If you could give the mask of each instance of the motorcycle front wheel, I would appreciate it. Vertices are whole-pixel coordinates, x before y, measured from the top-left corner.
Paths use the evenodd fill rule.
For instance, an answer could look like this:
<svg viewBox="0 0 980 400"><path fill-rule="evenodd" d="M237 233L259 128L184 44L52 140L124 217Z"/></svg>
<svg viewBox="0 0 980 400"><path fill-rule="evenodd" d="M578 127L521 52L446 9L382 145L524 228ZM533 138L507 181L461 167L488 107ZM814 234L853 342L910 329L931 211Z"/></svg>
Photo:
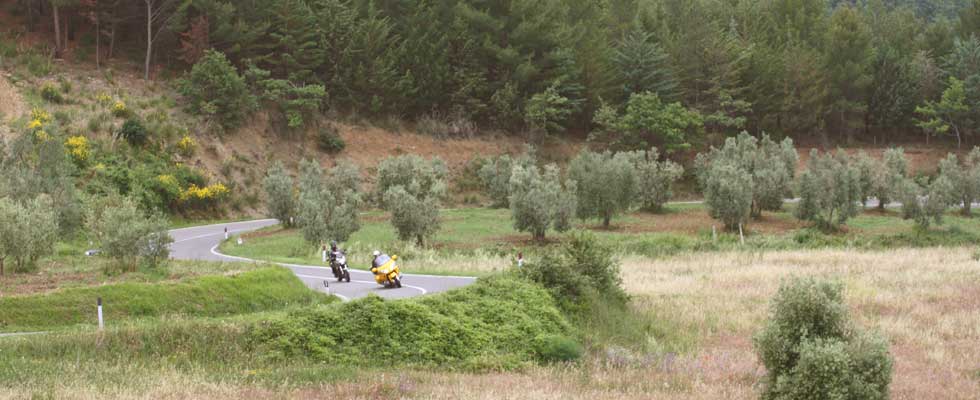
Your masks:
<svg viewBox="0 0 980 400"><path fill-rule="evenodd" d="M395 287L397 288L401 288L402 286L401 280L400 277L396 277L393 281Z"/></svg>

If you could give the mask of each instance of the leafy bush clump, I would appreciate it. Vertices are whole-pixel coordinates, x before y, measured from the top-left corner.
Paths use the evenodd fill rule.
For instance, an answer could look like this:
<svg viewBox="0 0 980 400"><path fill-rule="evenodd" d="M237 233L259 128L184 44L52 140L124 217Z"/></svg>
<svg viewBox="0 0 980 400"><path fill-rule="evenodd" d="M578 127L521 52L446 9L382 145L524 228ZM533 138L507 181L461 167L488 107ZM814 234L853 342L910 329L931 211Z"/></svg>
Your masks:
<svg viewBox="0 0 980 400"><path fill-rule="evenodd" d="M509 200L514 227L517 231L530 232L535 240L543 240L548 230L552 229L558 232L564 232L571 228L571 220L577 207L576 184L574 180L568 180L562 185L559 168L555 165L551 163L545 167L543 174L535 164L525 167L518 165L513 168L509 185Z"/></svg>
<svg viewBox="0 0 980 400"><path fill-rule="evenodd" d="M338 153L344 150L346 146L346 144L339 134L336 127L330 124L329 126L320 128L317 133L317 146L323 151L330 153Z"/></svg>
<svg viewBox="0 0 980 400"><path fill-rule="evenodd" d="M153 267L169 258L169 245L173 240L167 231L167 222L163 217L156 215L145 215L138 207L136 202L128 198L115 198L109 197L97 201L89 207L87 223L103 254L116 261L116 266L123 270L135 271L138 264L144 264Z"/></svg>
<svg viewBox="0 0 980 400"><path fill-rule="evenodd" d="M249 334L257 348L282 358L306 357L324 362L357 365L416 365L473 368L513 368L525 363L540 360L543 354L567 356L565 349L540 353L539 337L566 336L571 329L548 292L531 283L507 277L483 278L466 288L416 299L389 301L373 296L334 306L298 311L281 318L256 326ZM564 342L559 347L569 347Z"/></svg>
<svg viewBox="0 0 980 400"><path fill-rule="evenodd" d="M42 98L47 101L52 103L59 104L63 103L65 100L61 93L53 84L49 83L45 83L40 90L40 94Z"/></svg>
<svg viewBox="0 0 980 400"><path fill-rule="evenodd" d="M887 399L891 377L892 363L886 341L873 335L861 332L849 319L840 284L810 279L794 279L782 286L773 301L768 323L754 340L760 357L768 372L765 389L762 398L768 400L839 399Z"/></svg>
<svg viewBox="0 0 980 400"><path fill-rule="evenodd" d="M446 178L448 174L448 170L444 162L437 158L427 161L413 154L385 159L379 166L376 189L378 197L383 207L392 213L391 222L401 240L414 240L418 246L423 246L429 238L437 232L440 226L439 211L447 190Z"/></svg>
<svg viewBox="0 0 980 400"><path fill-rule="evenodd" d="M486 161L477 173L479 177L481 185L484 191L493 203L493 207L501 208L505 208L509 206L509 190L511 175L515 166L520 166L526 169L534 165L536 156L534 147L529 147L525 154L513 158L508 155L502 155L496 158L492 158Z"/></svg>
<svg viewBox="0 0 980 400"><path fill-rule="evenodd" d="M148 137L148 133L146 129L140 121L135 119L129 119L124 122L121 128L119 135L132 145L137 146L143 146L147 141Z"/></svg>
<svg viewBox="0 0 980 400"><path fill-rule="evenodd" d="M584 350L582 346L572 338L562 335L541 335L536 338L535 343L535 352L542 361L549 362L563 362L572 361L580 358Z"/></svg>
<svg viewBox="0 0 980 400"><path fill-rule="evenodd" d="M625 305L629 298L621 285L620 266L613 256L613 249L599 243L594 234L587 232L572 232L560 247L543 255L539 261L526 263L520 270L521 275L541 285L551 291L563 309L574 314L581 314L601 300L609 300L618 305Z"/></svg>

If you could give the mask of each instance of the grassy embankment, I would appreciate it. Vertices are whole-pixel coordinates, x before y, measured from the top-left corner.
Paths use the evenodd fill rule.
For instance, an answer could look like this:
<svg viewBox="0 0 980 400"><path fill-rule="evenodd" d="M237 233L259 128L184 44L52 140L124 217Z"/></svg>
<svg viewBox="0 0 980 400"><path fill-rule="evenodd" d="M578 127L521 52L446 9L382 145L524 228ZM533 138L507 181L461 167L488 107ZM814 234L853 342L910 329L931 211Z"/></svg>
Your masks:
<svg viewBox="0 0 980 400"><path fill-rule="evenodd" d="M355 380L359 384L373 379L381 391L401 392L396 381L378 378L373 374L401 374L416 370L486 370L534 368L536 361L548 355L547 339L576 334L545 290L514 277L494 277L453 292L400 301L384 301L376 296L351 302L316 306L284 313L270 313L222 319L167 319L121 324L101 333L77 330L46 335L42 341L34 337L0 338L0 396L47 396L61 398L133 397L153 393L207 397L219 395L234 397L267 397L250 393L276 392L282 395L318 384Z"/></svg>
<svg viewBox="0 0 980 400"><path fill-rule="evenodd" d="M792 217L792 204L787 205L785 211L765 214L763 219L749 223L744 246L740 244L738 235L717 230L717 237L712 236L712 226L718 227L719 223L711 219L702 205L670 204L663 214L634 213L615 218L611 230L602 229L593 222L578 223L576 227L593 231L602 242L613 247L619 254L659 257L695 252L739 250L758 251L835 248L870 250L908 247L971 246L980 241L980 218L963 217L956 212L949 212L943 226L919 232L912 221L902 220L898 210L890 209L884 212L869 210L849 221L843 232L832 234L821 233ZM343 247L350 249L350 258L355 268L367 264L370 251L376 248L401 256L403 269L408 273L451 274L482 276L507 269L519 250L530 256L541 249L529 236L513 230L508 210L474 208L443 211L443 227L434 238L430 249L421 249L399 241L385 214L377 212L366 214L361 228ZM227 241L220 249L227 254L263 260L313 265L321 264L319 253L304 242L300 231L274 227L245 235L246 242L243 247Z"/></svg>
<svg viewBox="0 0 980 400"><path fill-rule="evenodd" d="M45 330L97 323L95 308L96 299L102 297L104 304L105 319L112 323L139 318L156 318L172 315L191 317L212 317L245 314L329 302L334 299L308 289L287 269L275 267L262 269L235 275L197 277L178 282L154 283L136 283L130 282L88 287L71 288L43 294L0 297L0 331L20 331Z"/></svg>

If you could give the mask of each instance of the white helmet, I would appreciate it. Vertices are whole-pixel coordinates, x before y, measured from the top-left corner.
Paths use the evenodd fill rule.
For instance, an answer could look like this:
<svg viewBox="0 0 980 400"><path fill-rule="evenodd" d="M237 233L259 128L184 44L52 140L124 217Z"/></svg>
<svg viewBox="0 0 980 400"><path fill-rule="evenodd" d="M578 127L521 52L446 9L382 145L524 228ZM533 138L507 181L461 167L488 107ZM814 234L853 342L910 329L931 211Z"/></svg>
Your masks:
<svg viewBox="0 0 980 400"><path fill-rule="evenodd" d="M374 250L372 253L373 256L376 257L380 256L381 252L377 250Z"/></svg>

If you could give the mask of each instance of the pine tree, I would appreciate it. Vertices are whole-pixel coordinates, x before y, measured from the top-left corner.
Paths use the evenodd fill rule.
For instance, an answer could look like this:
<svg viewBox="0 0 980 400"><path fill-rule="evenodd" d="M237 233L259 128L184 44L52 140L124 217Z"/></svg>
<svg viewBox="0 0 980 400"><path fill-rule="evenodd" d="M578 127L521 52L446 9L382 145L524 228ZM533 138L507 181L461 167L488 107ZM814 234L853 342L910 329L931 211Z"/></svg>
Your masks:
<svg viewBox="0 0 980 400"><path fill-rule="evenodd" d="M633 29L618 43L612 54L612 64L616 67L617 80L621 90L622 99L627 99L634 93L651 92L666 100L675 99L678 83L669 65L669 60L667 55L660 45L653 41L651 34L642 30L639 25L634 25Z"/></svg>

